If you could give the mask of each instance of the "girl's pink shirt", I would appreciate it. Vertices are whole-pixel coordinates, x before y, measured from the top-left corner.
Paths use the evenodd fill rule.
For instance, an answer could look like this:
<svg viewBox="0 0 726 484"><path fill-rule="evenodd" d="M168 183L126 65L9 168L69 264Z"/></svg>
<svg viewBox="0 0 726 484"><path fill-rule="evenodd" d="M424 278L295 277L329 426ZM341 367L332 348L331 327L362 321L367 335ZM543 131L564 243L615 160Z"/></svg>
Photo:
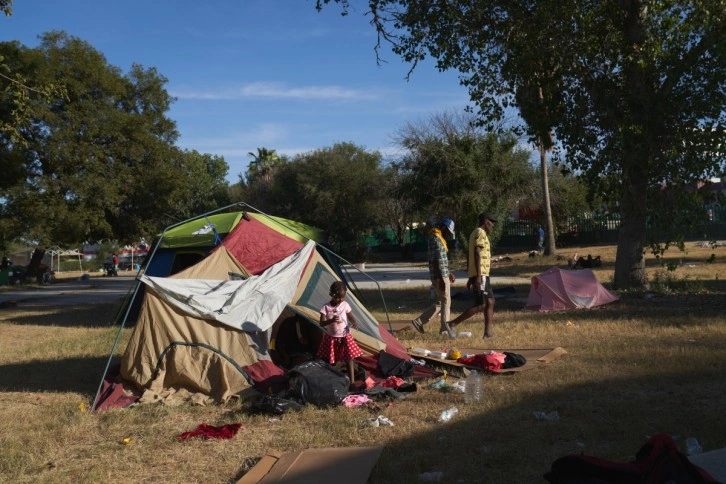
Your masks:
<svg viewBox="0 0 726 484"><path fill-rule="evenodd" d="M338 322L329 324L325 328L328 335L332 337L344 337L349 333L348 324L348 315L352 310L351 306L345 301L341 301L337 306L333 306L328 303L321 308L320 312L325 319L329 319L332 314L338 314Z"/></svg>

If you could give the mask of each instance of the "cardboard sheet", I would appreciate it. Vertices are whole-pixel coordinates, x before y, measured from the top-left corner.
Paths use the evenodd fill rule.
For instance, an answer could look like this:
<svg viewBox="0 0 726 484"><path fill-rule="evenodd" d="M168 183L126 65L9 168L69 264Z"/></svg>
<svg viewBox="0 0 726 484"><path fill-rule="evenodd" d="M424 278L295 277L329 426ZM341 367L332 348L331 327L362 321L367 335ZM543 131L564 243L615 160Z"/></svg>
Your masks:
<svg viewBox="0 0 726 484"><path fill-rule="evenodd" d="M267 454L251 469L236 482L239 484L305 484L313 482L325 483L330 482L344 482L348 484L366 484L370 474L378 459L383 448L382 446L366 447L332 448L307 449L300 451L284 453L276 451L272 451Z"/></svg>
<svg viewBox="0 0 726 484"><path fill-rule="evenodd" d="M523 371L535 368L542 364L550 363L562 355L567 353L562 347L538 349L487 349L475 348L457 347L462 354L480 354L495 351L502 353L506 351L516 353L521 355L527 360L525 365L519 367L499 370L492 373L506 373ZM409 352L412 357L418 359L423 359L433 363L447 365L459 368L468 368L477 369L477 367L473 367L462 364L454 360L441 359L430 356L422 356L415 353Z"/></svg>

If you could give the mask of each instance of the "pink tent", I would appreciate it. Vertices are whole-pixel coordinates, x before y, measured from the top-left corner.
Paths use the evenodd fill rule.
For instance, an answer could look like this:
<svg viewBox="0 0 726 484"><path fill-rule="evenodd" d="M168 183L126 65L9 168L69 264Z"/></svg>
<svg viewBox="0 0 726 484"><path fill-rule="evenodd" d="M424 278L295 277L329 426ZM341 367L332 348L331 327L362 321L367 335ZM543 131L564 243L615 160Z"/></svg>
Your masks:
<svg viewBox="0 0 726 484"><path fill-rule="evenodd" d="M620 297L609 291L598 282L592 271L587 269L571 271L554 267L541 274L532 277L531 287L525 309L541 311L546 311L583 308L589 308L609 303L616 300Z"/></svg>

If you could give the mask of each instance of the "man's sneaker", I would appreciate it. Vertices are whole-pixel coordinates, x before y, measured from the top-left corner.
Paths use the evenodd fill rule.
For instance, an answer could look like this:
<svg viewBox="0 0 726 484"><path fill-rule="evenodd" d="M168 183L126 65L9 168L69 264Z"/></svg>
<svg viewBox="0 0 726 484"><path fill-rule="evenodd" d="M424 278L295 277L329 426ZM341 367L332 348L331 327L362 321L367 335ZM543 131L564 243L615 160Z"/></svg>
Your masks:
<svg viewBox="0 0 726 484"><path fill-rule="evenodd" d="M422 323L418 319L414 319L411 323L418 332L423 334L424 332L425 334L425 330Z"/></svg>

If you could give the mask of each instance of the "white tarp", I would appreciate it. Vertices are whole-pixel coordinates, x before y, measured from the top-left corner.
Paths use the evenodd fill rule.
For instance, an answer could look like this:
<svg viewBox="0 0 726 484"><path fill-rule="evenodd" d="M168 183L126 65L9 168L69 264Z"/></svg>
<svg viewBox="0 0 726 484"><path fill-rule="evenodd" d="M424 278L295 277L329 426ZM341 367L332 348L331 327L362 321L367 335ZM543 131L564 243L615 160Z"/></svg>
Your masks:
<svg viewBox="0 0 726 484"><path fill-rule="evenodd" d="M294 296L303 271L315 246L314 241L309 241L305 246L281 261L271 266L261 274L244 280L227 281L211 280L163 278L142 275L141 280L155 291L163 299L187 314L203 319L214 320L234 328L249 332L267 331L271 327Z"/></svg>

